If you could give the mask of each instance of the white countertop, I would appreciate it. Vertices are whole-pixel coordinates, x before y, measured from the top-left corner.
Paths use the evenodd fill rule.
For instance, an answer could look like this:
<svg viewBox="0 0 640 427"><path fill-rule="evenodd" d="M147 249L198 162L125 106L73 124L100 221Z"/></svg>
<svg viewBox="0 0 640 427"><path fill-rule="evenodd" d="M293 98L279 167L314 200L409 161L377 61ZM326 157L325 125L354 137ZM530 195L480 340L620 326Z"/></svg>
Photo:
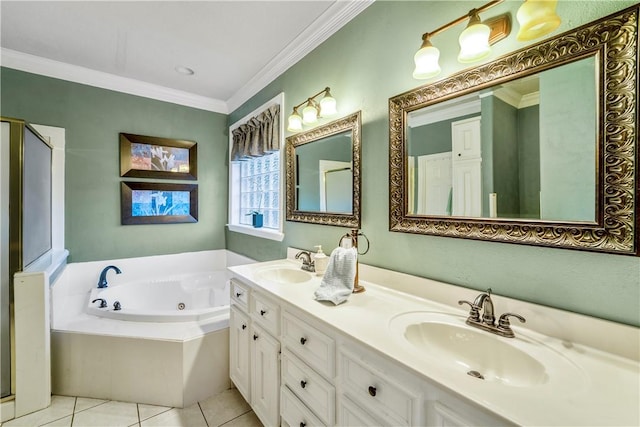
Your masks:
<svg viewBox="0 0 640 427"><path fill-rule="evenodd" d="M540 334L524 327L512 325L516 338L499 338L526 349L536 345L545 346L575 366L571 373L549 372L550 379L547 383L526 387L507 386L496 382L481 381L451 369L445 368L392 332L389 326L392 319L405 312L424 311L451 313L466 318L468 311L396 291L375 283L360 281L368 289L362 294L352 294L346 302L338 306L314 300L313 295L320 283L320 277L314 275L310 281L296 284L284 284L260 280L255 273L262 269L280 266L299 267L299 263L291 260L277 260L268 262L230 267L229 270L240 278L317 318L347 336L374 349L432 382L516 424L542 426L558 425L567 426L593 426L597 425L640 426L640 362L581 345L571 345L566 341Z"/></svg>

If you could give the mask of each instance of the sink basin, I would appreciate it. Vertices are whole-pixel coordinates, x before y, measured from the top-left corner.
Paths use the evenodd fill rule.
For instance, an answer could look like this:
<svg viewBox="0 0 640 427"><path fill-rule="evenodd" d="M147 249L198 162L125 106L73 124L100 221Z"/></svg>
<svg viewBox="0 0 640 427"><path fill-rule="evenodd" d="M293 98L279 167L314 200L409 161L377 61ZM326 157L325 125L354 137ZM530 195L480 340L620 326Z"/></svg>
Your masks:
<svg viewBox="0 0 640 427"><path fill-rule="evenodd" d="M399 315L391 320L390 326L395 336L437 363L446 367L485 381L515 387L533 387L561 381L570 381L572 386L580 384L583 376L579 368L559 353L540 342L516 334L516 338L505 338L470 326L465 323L466 317L451 314L434 312L411 312Z"/></svg>
<svg viewBox="0 0 640 427"><path fill-rule="evenodd" d="M274 267L260 270L256 272L256 276L258 279L281 283L289 284L302 283L311 280L312 276L310 273L303 271L299 269L283 267Z"/></svg>

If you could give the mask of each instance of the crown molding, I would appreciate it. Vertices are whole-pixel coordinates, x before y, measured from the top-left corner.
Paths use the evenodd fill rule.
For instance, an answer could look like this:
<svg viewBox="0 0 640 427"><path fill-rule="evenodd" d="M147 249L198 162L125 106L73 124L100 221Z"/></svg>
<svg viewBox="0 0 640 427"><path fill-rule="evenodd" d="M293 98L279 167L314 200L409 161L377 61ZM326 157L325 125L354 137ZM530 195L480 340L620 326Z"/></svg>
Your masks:
<svg viewBox="0 0 640 427"><path fill-rule="evenodd" d="M325 12L310 25L246 84L226 101L202 96L141 81L94 70L4 48L0 48L0 65L8 68L115 91L218 113L227 114L235 110L327 39L374 2L374 0L366 0L344 1L336 0Z"/></svg>
<svg viewBox="0 0 640 427"><path fill-rule="evenodd" d="M31 73L115 91L204 110L228 115L227 103L223 101L136 80L90 69L16 51L0 47L0 66Z"/></svg>
<svg viewBox="0 0 640 427"><path fill-rule="evenodd" d="M276 56L257 74L246 84L227 100L227 105L230 113L235 110L309 53L369 6L373 4L374 0L358 0L354 1L336 1L317 19Z"/></svg>

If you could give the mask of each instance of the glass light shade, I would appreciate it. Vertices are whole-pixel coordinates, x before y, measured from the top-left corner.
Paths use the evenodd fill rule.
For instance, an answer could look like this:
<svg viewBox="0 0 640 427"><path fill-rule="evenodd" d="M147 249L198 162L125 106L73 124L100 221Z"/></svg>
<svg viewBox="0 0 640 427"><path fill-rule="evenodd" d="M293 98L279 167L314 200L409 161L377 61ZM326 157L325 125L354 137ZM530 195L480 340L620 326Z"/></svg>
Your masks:
<svg viewBox="0 0 640 427"><path fill-rule="evenodd" d="M517 36L517 41L529 41L543 36L555 30L561 24L561 19L556 13L557 0L526 0L521 6L517 12L516 18L520 26Z"/></svg>
<svg viewBox="0 0 640 427"><path fill-rule="evenodd" d="M489 44L490 28L486 25L479 22L477 23L473 23L473 18L469 26L459 35L459 42L461 49L457 60L462 63L469 63L478 61L484 59L492 52Z"/></svg>
<svg viewBox="0 0 640 427"><path fill-rule="evenodd" d="M318 111L317 110L311 103L308 103L305 107L302 112L302 121L306 124L312 124L317 122Z"/></svg>
<svg viewBox="0 0 640 427"><path fill-rule="evenodd" d="M415 68L412 76L416 79L428 79L436 76L441 72L441 68L439 65L439 59L440 53L438 49L432 46L428 38L414 56Z"/></svg>
<svg viewBox="0 0 640 427"><path fill-rule="evenodd" d="M320 115L324 117L331 116L337 114L337 105L336 100L328 93L320 100Z"/></svg>
<svg viewBox="0 0 640 427"><path fill-rule="evenodd" d="M287 130L291 132L297 132L302 131L303 127L302 118L297 113L296 111L289 116L288 121L288 125Z"/></svg>

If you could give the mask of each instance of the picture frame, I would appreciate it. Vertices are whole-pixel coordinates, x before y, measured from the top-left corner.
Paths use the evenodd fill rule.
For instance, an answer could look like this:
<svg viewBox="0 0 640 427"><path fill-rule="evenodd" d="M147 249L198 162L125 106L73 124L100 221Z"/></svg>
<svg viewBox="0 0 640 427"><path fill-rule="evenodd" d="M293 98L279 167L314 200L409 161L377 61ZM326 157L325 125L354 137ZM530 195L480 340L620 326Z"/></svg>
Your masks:
<svg viewBox="0 0 640 427"><path fill-rule="evenodd" d="M193 141L138 135L126 133L119 133L120 151L120 177L169 179L178 180L197 180L197 143Z"/></svg>
<svg viewBox="0 0 640 427"><path fill-rule="evenodd" d="M141 182L121 181L121 225L151 224L190 223L198 222L198 184L161 183L151 182Z"/></svg>

